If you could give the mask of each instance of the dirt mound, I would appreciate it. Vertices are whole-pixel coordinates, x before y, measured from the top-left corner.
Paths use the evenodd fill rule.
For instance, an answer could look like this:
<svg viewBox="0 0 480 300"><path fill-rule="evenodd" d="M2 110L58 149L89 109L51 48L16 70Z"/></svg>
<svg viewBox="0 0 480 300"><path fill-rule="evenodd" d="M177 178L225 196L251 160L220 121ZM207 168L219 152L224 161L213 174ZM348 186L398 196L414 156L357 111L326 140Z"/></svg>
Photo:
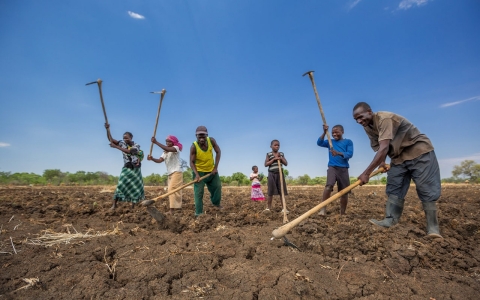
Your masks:
<svg viewBox="0 0 480 300"><path fill-rule="evenodd" d="M443 239L429 240L425 238L425 217L413 186L407 197L405 209L399 225L389 229L378 228L367 221L371 218L382 218L384 211L384 187L367 186L356 188L351 195L346 216L340 217L338 203L327 207L327 217L314 215L293 229L286 237L300 250L285 244L283 240L271 240L271 231L282 224L281 203L278 198L273 201L276 206L271 217L267 218L262 214L265 204L249 201L249 188L224 188L222 203L226 209L220 211L211 206L206 194L204 201L206 214L198 219L194 218L193 194L191 189L185 189L183 211L167 218L162 224L156 223L143 207L132 208L124 203L115 211L109 210L113 192L106 187L0 187L0 299L80 299L188 299L204 297L210 299L476 299L480 292L480 187L473 185L444 186L439 206L439 221ZM323 191L322 187L290 187L287 202L290 221L317 205ZM165 192L159 188L147 188L147 199ZM167 200L156 205L160 211L167 211Z"/></svg>

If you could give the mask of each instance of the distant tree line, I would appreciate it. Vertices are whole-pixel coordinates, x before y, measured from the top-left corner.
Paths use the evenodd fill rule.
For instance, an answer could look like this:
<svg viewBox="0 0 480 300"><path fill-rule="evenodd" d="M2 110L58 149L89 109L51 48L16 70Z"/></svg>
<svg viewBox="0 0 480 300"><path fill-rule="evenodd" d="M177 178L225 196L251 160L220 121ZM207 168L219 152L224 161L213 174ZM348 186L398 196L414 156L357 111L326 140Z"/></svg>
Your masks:
<svg viewBox="0 0 480 300"><path fill-rule="evenodd" d="M118 177L110 175L105 172L91 172L79 171L75 173L62 172L58 169L46 169L41 176L34 173L25 173L27 172L20 173L0 172L0 184L27 185L33 184L34 185L107 185L116 184Z"/></svg>
<svg viewBox="0 0 480 300"><path fill-rule="evenodd" d="M442 179L442 182L449 183L480 183L480 164L478 164L472 160L466 160L462 162L461 161L460 165L454 167L452 171L452 177L448 178Z"/></svg>
<svg viewBox="0 0 480 300"><path fill-rule="evenodd" d="M60 185L64 186L89 185L116 185L118 180L118 176L114 176L104 172L91 172L79 171L75 173L63 172L58 169L47 169L40 175L33 173L20 173L0 172L0 185ZM294 178L290 176L288 169L283 169L285 178L288 185L325 185L326 181L326 176L312 178L307 174ZM250 178L246 175L240 172L236 172L229 176L220 176L221 183L226 186L247 186L251 184ZM162 175L153 173L144 177L144 184L147 186L166 186L168 181L168 173ZM184 183L193 180L192 171L189 167L183 173ZM386 177L378 177L371 180L368 184L386 184ZM267 176L263 176L261 183L267 185ZM357 179L354 177L349 178L353 184Z"/></svg>
<svg viewBox="0 0 480 300"><path fill-rule="evenodd" d="M118 180L118 176L114 176L104 172L91 172L79 171L75 173L62 172L58 169L47 169L40 175L33 173L20 173L0 172L0 185L4 185L8 184L15 185L116 185ZM458 166L454 166L452 177L441 180L445 183L480 183L480 165L471 160L465 160ZM318 185L322 186L326 184L327 176L315 177L311 177L307 174L293 178L287 169L283 169L284 176L288 185ZM226 186L246 186L251 184L249 177L241 172L236 172L229 176L220 176L221 183ZM162 175L153 173L144 177L144 184L147 186L167 186L168 174ZM386 176L383 174L372 177L368 184L386 184ZM188 182L192 180L192 170L188 167L183 173L184 182ZM267 185L267 176L264 176L261 181L262 185ZM355 177L350 177L350 182L353 183L358 179Z"/></svg>

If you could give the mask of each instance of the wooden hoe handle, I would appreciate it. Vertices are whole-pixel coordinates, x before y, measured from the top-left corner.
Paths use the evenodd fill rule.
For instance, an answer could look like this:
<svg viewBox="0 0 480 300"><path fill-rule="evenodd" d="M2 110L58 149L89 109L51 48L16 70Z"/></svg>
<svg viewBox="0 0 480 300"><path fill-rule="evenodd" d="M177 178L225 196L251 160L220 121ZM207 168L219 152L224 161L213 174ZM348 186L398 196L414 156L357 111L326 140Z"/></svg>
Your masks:
<svg viewBox="0 0 480 300"><path fill-rule="evenodd" d="M104 82L100 79L97 80L99 90L100 98L104 115L105 121L105 123L109 124L108 120L104 103L102 89L102 82ZM110 143L111 142L111 138L110 128L107 128L107 130Z"/></svg>
<svg viewBox="0 0 480 300"><path fill-rule="evenodd" d="M360 185L361 181L357 180L356 182L350 185L346 188L337 193L326 200L322 202L294 220L274 230L273 230L272 234L274 238L280 238L286 235L290 230L309 217L333 201L339 198L350 191L356 187ZM379 168L370 174L370 178L382 172L384 172L384 168Z"/></svg>
<svg viewBox="0 0 480 300"><path fill-rule="evenodd" d="M284 186L283 177L283 173L281 165L281 161L279 158L277 161L278 163L280 175L281 194L283 209L283 224L288 223L287 212L286 203L284 193Z"/></svg>
<svg viewBox="0 0 480 300"><path fill-rule="evenodd" d="M308 74L311 81L316 98L317 103L320 111L324 126L325 125L327 125L326 119L324 113L321 103L320 98L317 91L314 79L313 74L314 71L309 71L302 75L304 76L307 74ZM326 133L330 148L333 150L333 147L330 135L328 131Z"/></svg>
<svg viewBox="0 0 480 300"><path fill-rule="evenodd" d="M97 81L91 82L86 84L86 85L90 85L96 83L97 83L99 89L99 93L103 111L104 116L106 125L107 124L109 124L107 116L103 98L102 89L102 83L103 81L101 79L97 79ZM108 137L110 142L111 142L111 138L110 128L107 128Z"/></svg>
<svg viewBox="0 0 480 300"><path fill-rule="evenodd" d="M158 123L160 115L161 108L164 96L165 96L166 91L164 88L161 92L161 96L157 113L155 126L154 129L153 137L156 137L156 133L158 125ZM153 143L152 141L149 154L150 156L152 155L153 147Z"/></svg>
<svg viewBox="0 0 480 300"><path fill-rule="evenodd" d="M167 193L153 199L152 200L156 201L167 197L172 194L176 193L176 192L185 188L188 186L193 184L197 182L194 180L192 181L174 189L171 191L167 192ZM208 174L201 177L200 176L200 180L202 180L210 176L212 174L210 173Z"/></svg>

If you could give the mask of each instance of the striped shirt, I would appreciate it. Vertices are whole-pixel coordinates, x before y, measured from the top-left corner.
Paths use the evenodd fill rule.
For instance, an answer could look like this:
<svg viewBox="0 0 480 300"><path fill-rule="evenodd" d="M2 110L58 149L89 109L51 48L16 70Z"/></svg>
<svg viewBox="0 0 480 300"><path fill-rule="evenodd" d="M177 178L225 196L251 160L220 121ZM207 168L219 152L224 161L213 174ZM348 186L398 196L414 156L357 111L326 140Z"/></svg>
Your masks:
<svg viewBox="0 0 480 300"><path fill-rule="evenodd" d="M271 172L278 173L279 171L278 160L274 160L276 161L274 162L268 167L268 171ZM270 161L271 160L272 160L275 156L273 152L268 152L267 155ZM279 152L280 156L283 157L285 157L284 156L283 152Z"/></svg>

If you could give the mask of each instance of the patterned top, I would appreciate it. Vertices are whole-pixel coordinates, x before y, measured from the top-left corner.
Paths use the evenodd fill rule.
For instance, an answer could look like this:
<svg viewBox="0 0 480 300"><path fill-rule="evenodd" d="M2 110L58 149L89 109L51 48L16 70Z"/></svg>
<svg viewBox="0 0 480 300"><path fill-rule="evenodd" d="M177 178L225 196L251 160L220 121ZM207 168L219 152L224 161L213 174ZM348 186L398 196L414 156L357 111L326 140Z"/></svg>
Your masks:
<svg viewBox="0 0 480 300"><path fill-rule="evenodd" d="M131 146L127 145L123 139L119 141L119 146L124 149L130 149L130 154L129 154L122 152L124 161L124 165L125 164L131 161L133 165L139 165L139 164L143 159L144 155L142 150L140 150L140 145L139 145L132 141L133 145L134 146Z"/></svg>
<svg viewBox="0 0 480 300"><path fill-rule="evenodd" d="M418 128L405 118L399 115L389 112L380 112L374 113L372 126L363 127L370 140L371 148L376 152L379 148L379 141L386 140L390 140L388 155L391 159L391 164L400 164L408 160L412 160L424 154L434 150L434 148L430 140L426 135L421 133Z"/></svg>
<svg viewBox="0 0 480 300"><path fill-rule="evenodd" d="M278 160L274 160L276 161L274 162L268 167L268 171L271 172L278 173L279 171ZM270 161L272 159L276 156L272 153L274 152L270 152L266 154L269 158ZM284 156L283 152L279 152L280 156L283 157L285 157Z"/></svg>

